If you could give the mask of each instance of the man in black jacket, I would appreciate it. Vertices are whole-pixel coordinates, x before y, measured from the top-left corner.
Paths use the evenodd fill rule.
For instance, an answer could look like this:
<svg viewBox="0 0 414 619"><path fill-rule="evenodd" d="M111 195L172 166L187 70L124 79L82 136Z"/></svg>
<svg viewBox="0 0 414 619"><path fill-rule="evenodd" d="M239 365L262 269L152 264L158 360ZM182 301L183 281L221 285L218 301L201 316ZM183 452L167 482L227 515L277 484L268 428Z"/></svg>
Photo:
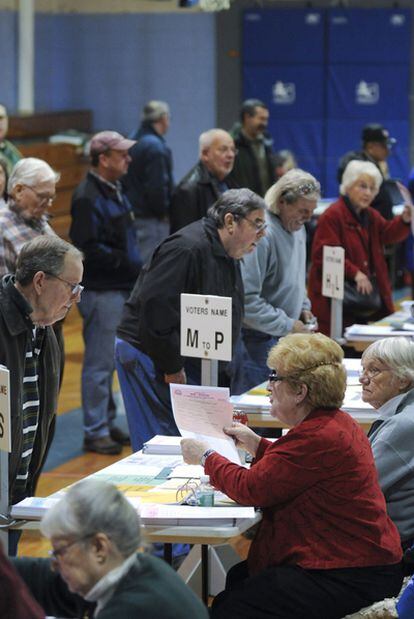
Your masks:
<svg viewBox="0 0 414 619"><path fill-rule="evenodd" d="M231 177L238 187L247 187L262 197L276 179L275 174L272 155L272 142L266 133L269 117L269 111L265 104L257 99L247 99L242 105L240 116L241 125L237 124L231 132L237 149L237 153Z"/></svg>
<svg viewBox="0 0 414 619"><path fill-rule="evenodd" d="M170 216L170 232L174 233L181 228L205 216L209 207L215 202L224 191L235 187L235 183L229 177L233 167L236 151L233 139L230 134L221 129L212 129L201 134L199 140L199 162L189 171L176 188L173 194Z"/></svg>
<svg viewBox="0 0 414 619"><path fill-rule="evenodd" d="M125 305L116 343L116 365L130 428L131 440L134 451L140 448L143 442L156 434L177 435L177 430L172 415L168 383L200 384L200 359L183 358L180 353L180 293L189 293L232 297L232 342L234 351L239 336L243 312L244 294L238 261L244 254L253 252L265 229L264 201L248 189L233 189L224 193L210 209L206 217L189 225L167 238L155 251L150 262L145 265L128 301ZM230 382L226 372L227 368L222 365L219 372L219 382L223 385Z"/></svg>
<svg viewBox="0 0 414 619"><path fill-rule="evenodd" d="M350 161L355 160L368 161L374 164L380 172L383 179L380 189L373 201L371 206L375 208L387 219L393 219L392 207L394 202L392 197L395 183L389 179L388 171L386 163L392 148L396 142L395 138L390 137L389 133L381 124L368 124L363 128L361 136L362 144L362 149L359 151L352 151L345 154L340 160L337 175L338 183L341 183L343 174L346 167Z"/></svg>
<svg viewBox="0 0 414 619"><path fill-rule="evenodd" d="M82 287L80 283L83 275L82 255L76 248L54 235L43 235L35 238L24 245L18 257L15 276L4 275L0 288L0 362L10 370L11 435L12 449L9 460L9 503L15 504L27 496L32 496L53 435L59 383L60 351L51 325L64 318L73 303L79 302ZM18 536L12 531L9 551L14 555Z"/></svg>

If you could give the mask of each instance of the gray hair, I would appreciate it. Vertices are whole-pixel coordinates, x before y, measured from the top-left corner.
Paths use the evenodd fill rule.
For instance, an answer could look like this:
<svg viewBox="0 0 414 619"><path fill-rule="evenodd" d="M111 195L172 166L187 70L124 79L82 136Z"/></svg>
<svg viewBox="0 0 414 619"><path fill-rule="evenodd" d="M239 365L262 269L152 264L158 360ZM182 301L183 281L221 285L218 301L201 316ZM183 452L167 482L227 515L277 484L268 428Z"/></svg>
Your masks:
<svg viewBox="0 0 414 619"><path fill-rule="evenodd" d="M70 254L76 259L83 260L83 254L74 246L55 235L40 235L24 244L18 256L17 260L15 278L18 283L23 286L29 285L32 281L35 274L39 271L43 271L53 275L59 276L62 272L64 268L65 255Z"/></svg>
<svg viewBox="0 0 414 619"><path fill-rule="evenodd" d="M199 138L199 155L200 158L204 151L211 147L212 143L219 137L224 135L231 138L231 135L226 131L222 129L218 128L214 128L209 130L202 133Z"/></svg>
<svg viewBox="0 0 414 619"><path fill-rule="evenodd" d="M390 337L375 341L363 352L361 360L366 360L377 359L384 362L393 372L399 379L408 379L413 387L414 383L414 342L404 337Z"/></svg>
<svg viewBox="0 0 414 619"><path fill-rule="evenodd" d="M85 479L72 486L60 501L47 511L41 522L40 529L43 535L48 538L55 537L74 537L80 540L99 533L105 533L123 557L127 557L136 551L140 543L140 518L135 508L113 484L95 479Z"/></svg>
<svg viewBox="0 0 414 619"><path fill-rule="evenodd" d="M164 116L170 114L169 106L166 102L154 100L147 103L144 107L142 112L141 119L144 122L152 123L158 121Z"/></svg>
<svg viewBox="0 0 414 619"><path fill-rule="evenodd" d="M52 181L56 184L60 178L60 174L56 172L50 167L48 163L40 159L32 157L28 157L20 160L16 163L10 175L8 182L8 191L9 195L11 192L18 183L32 187L42 182Z"/></svg>
<svg viewBox="0 0 414 619"><path fill-rule="evenodd" d="M368 161L352 160L347 165L343 174L339 190L341 195L346 195L348 188L352 186L362 175L366 175L372 178L375 184L376 192L377 194L378 192L383 180L382 175L376 165Z"/></svg>
<svg viewBox="0 0 414 619"><path fill-rule="evenodd" d="M298 168L287 171L267 192L264 199L268 209L275 214L279 214L279 203L282 197L288 204L293 204L301 198L314 201L320 199L320 183L310 173Z"/></svg>
<svg viewBox="0 0 414 619"><path fill-rule="evenodd" d="M223 228L225 215L231 212L235 217L244 218L249 213L258 209L265 209L265 203L262 198L252 191L246 188L240 189L232 189L225 191L215 203L208 209L207 214L209 218L213 219L216 224L217 228Z"/></svg>

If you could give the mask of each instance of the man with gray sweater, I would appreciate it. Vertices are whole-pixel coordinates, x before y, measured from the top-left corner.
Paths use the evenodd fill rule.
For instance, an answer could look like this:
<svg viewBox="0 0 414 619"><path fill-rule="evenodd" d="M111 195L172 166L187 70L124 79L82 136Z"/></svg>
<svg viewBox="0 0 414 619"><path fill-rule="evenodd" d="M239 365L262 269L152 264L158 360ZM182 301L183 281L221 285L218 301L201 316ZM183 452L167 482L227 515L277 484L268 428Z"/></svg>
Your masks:
<svg viewBox="0 0 414 619"><path fill-rule="evenodd" d="M279 338L292 332L306 332L314 320L306 290L306 233L304 225L311 218L320 194L320 184L311 174L298 169L294 169L285 174L268 191L265 197L267 208L266 216L267 234L260 242L255 253L244 257L241 267L242 276L245 290L245 314L242 333L244 346L235 362L241 379L232 385L232 393L241 393L266 380L268 372L266 361L269 349L276 343Z"/></svg>

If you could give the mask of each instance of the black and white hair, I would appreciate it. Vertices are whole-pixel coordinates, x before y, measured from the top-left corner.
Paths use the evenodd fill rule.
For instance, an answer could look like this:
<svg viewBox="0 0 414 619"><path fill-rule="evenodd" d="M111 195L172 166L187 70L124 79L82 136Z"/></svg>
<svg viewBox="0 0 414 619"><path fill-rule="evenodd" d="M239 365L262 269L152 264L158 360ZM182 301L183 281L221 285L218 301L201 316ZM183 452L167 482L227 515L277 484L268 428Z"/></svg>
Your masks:
<svg viewBox="0 0 414 619"><path fill-rule="evenodd" d="M40 271L44 271L52 275L58 276L63 272L65 257L69 253L79 260L83 260L83 254L74 246L59 237L55 235L40 235L24 244L17 258L15 277L16 282L23 286L29 285L32 281L35 274Z"/></svg>
<svg viewBox="0 0 414 619"><path fill-rule="evenodd" d="M73 485L59 502L49 509L42 520L40 527L42 534L48 538L55 537L67 537L81 540L93 536L98 533L105 533L123 557L127 557L136 552L141 540L140 529L140 519L136 509L114 485L106 482L94 479L85 479Z"/></svg>
<svg viewBox="0 0 414 619"><path fill-rule="evenodd" d="M165 102L161 101L153 100L145 104L142 113L141 118L142 122L153 123L159 120L164 116L169 115L170 113L169 105Z"/></svg>
<svg viewBox="0 0 414 619"><path fill-rule="evenodd" d="M265 209L265 203L262 198L252 191L246 188L232 189L223 193L220 197L209 209L207 213L208 217L214 220L218 228L224 228L224 219L227 213L233 214L235 218L244 218L251 212L258 209Z"/></svg>

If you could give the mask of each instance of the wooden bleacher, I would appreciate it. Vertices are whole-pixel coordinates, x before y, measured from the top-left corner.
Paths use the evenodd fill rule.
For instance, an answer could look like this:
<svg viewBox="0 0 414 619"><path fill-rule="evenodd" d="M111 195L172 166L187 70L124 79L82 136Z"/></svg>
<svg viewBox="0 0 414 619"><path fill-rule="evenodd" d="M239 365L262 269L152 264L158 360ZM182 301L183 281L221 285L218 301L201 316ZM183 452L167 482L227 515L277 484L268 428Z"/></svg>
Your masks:
<svg viewBox="0 0 414 619"><path fill-rule="evenodd" d="M83 155L82 148L68 144L52 144L47 141L51 135L71 129L86 133L92 133L92 112L88 110L70 110L66 111L37 113L27 115L17 115L9 117L9 124L8 139L14 143L25 157L36 157L47 161L52 168L61 174L61 178L57 186L57 198L51 210L52 219L50 223L58 235L67 240L70 226L70 205L72 192L85 175L88 165L88 161Z"/></svg>

